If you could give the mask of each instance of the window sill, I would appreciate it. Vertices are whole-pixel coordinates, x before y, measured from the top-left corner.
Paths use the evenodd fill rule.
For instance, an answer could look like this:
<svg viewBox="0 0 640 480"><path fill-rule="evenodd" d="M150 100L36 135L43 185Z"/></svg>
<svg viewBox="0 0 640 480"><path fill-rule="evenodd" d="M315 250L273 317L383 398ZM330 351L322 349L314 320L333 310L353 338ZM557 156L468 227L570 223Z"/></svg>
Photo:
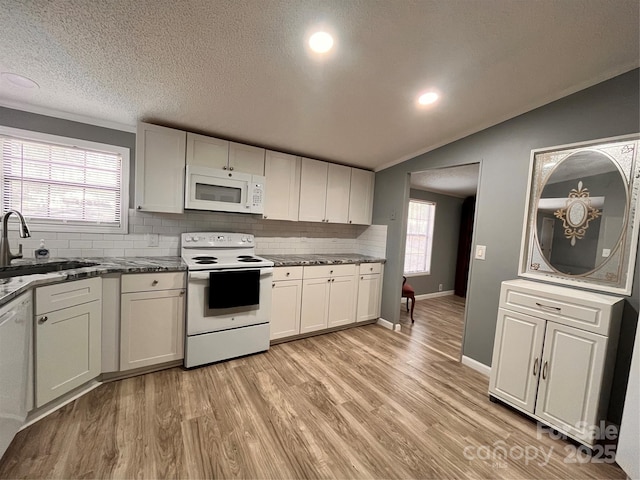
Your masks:
<svg viewBox="0 0 640 480"><path fill-rule="evenodd" d="M428 276L432 275L431 274L430 272L419 272L415 273L403 273L403 276L408 277Z"/></svg>

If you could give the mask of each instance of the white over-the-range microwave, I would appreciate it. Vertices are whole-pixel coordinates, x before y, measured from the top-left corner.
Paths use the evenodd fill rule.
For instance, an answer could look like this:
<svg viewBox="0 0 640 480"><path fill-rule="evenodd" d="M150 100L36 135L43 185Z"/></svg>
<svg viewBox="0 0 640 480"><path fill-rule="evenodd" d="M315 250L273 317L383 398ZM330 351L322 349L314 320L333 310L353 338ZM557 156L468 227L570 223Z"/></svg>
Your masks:
<svg viewBox="0 0 640 480"><path fill-rule="evenodd" d="M185 209L260 214L264 213L264 201L265 177L261 176L199 166L187 165L185 183Z"/></svg>

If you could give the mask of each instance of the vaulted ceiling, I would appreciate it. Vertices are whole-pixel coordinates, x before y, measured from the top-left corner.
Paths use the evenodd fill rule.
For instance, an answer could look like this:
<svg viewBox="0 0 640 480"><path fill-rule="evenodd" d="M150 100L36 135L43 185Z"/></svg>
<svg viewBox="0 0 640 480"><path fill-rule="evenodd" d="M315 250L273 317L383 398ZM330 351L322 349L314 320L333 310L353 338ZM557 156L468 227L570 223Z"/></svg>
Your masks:
<svg viewBox="0 0 640 480"><path fill-rule="evenodd" d="M18 73L34 80L40 88L27 89L14 86L5 77L0 82L0 104L38 111L55 111L130 126L143 120L375 170L427 151L639 66L640 16L638 0L329 0L325 1L301 0L0 0L0 72ZM336 47L326 56L311 55L304 41L316 27L333 33ZM440 93L440 100L428 107L417 106L417 95L429 89Z"/></svg>

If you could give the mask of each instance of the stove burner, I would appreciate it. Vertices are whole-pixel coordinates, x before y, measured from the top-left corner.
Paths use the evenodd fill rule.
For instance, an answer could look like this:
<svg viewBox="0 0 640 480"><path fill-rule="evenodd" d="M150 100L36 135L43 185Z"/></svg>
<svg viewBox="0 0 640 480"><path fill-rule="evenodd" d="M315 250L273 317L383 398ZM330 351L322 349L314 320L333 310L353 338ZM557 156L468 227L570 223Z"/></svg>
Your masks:
<svg viewBox="0 0 640 480"><path fill-rule="evenodd" d="M219 263L215 260L199 260L194 263L201 264L214 264Z"/></svg>
<svg viewBox="0 0 640 480"><path fill-rule="evenodd" d="M209 256L197 256L192 258L194 259L192 260L217 260L217 257Z"/></svg>
<svg viewBox="0 0 640 480"><path fill-rule="evenodd" d="M260 262L263 260L256 258L251 257L248 257L244 258L238 258L238 261L241 262Z"/></svg>
<svg viewBox="0 0 640 480"><path fill-rule="evenodd" d="M253 256L249 255L240 255L236 257L239 259L254 258Z"/></svg>

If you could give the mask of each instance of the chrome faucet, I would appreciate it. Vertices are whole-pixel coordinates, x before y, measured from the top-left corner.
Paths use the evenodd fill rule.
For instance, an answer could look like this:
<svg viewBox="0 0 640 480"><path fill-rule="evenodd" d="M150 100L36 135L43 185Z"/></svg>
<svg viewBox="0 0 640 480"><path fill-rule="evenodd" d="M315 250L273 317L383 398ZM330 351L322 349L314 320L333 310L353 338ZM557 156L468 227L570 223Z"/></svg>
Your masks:
<svg viewBox="0 0 640 480"><path fill-rule="evenodd" d="M22 214L16 210L9 210L3 215L1 220L2 224L2 234L0 238L0 266L9 266L12 260L15 259L22 258L22 244L19 244L19 252L15 255L11 253L8 238L8 222L9 218L12 213L18 216L20 222L19 235L22 238L26 238L31 236L29 228Z"/></svg>

